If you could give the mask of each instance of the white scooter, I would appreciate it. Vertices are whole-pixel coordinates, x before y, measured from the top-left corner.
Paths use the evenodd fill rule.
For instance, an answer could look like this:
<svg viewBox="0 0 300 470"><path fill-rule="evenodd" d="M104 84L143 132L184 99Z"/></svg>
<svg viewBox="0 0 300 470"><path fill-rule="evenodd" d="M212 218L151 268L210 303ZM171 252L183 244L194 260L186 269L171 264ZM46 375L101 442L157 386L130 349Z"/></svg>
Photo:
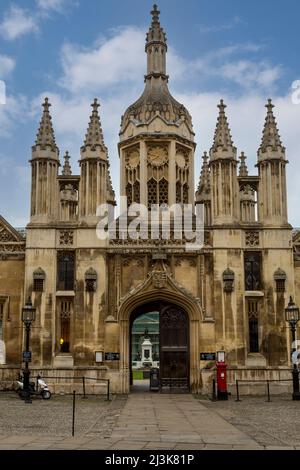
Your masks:
<svg viewBox="0 0 300 470"><path fill-rule="evenodd" d="M33 383L35 382L30 382L29 385L30 395L41 395L43 399L47 400L51 398L52 395L46 383L39 374L37 377L37 384ZM17 380L18 387L17 391L21 396L24 387L23 378L21 375L18 381Z"/></svg>

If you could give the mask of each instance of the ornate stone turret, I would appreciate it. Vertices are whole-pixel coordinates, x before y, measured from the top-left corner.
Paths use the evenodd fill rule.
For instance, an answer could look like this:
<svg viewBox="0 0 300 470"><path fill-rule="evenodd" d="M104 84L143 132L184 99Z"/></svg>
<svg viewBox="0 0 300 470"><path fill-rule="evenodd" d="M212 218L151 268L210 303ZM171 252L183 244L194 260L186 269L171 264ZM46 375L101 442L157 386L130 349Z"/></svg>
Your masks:
<svg viewBox="0 0 300 470"><path fill-rule="evenodd" d="M193 171L195 142L191 116L185 107L173 98L168 87L168 77L166 67L167 41L166 34L160 24L158 8L155 4L152 11L151 25L146 37L147 71L145 78L145 88L141 97L126 110L121 122L120 141L119 147L121 171L121 196L127 196L127 205L134 203L141 203L146 206L167 204L171 206L176 203L183 204L194 204L194 175Z"/></svg>
<svg viewBox="0 0 300 470"><path fill-rule="evenodd" d="M270 98L266 106L267 110L267 114L263 131L262 141L258 153L259 160L262 160L270 158L280 158L285 159L285 148L282 144L273 111L274 106Z"/></svg>
<svg viewBox="0 0 300 470"><path fill-rule="evenodd" d="M63 177L64 176L71 176L72 174L72 172L70 162L70 156L68 151L66 151L66 153L64 157L64 164L62 172Z"/></svg>
<svg viewBox="0 0 300 470"><path fill-rule="evenodd" d="M219 110L219 115L215 132L213 145L211 149L210 154L211 159L226 158L236 158L237 151L233 143L229 126L225 112L226 106L223 100L221 100L218 106Z"/></svg>
<svg viewBox="0 0 300 470"><path fill-rule="evenodd" d="M161 76L165 79L167 79L166 72L166 64L167 42L166 34L160 24L159 18L160 12L155 4L151 13L152 15L152 23L150 27L149 31L146 37L146 51L148 60L147 63L147 74L146 78L150 78L150 76Z"/></svg>
<svg viewBox="0 0 300 470"><path fill-rule="evenodd" d="M211 184L210 177L211 179L209 164L209 157L207 153L208 152L204 152L203 158L203 162L198 189L196 193L196 204L204 204L204 221L205 225L211 225Z"/></svg>
<svg viewBox="0 0 300 470"><path fill-rule="evenodd" d="M32 158L31 162L32 171L31 194L31 223L48 223L56 219L58 214L58 188L57 179L59 163L59 151L55 139L51 116L49 111L50 105L48 98L45 98L43 105L43 112L35 143L32 149Z"/></svg>
<svg viewBox="0 0 300 470"><path fill-rule="evenodd" d="M240 161L239 174L240 177L247 177L248 175L248 168L246 162L247 158L244 153L245 152L241 152L241 156L239 157Z"/></svg>
<svg viewBox="0 0 300 470"><path fill-rule="evenodd" d="M59 151L56 144L54 132L52 123L52 119L49 110L51 106L47 97L46 97L43 104L43 112L38 131L35 144L32 148L33 154L33 158L41 156L40 150L51 152L51 158L58 159L59 155Z"/></svg>
<svg viewBox="0 0 300 470"><path fill-rule="evenodd" d="M176 101L172 96L168 88L168 76L166 73L166 65L167 43L166 35L159 21L159 12L156 4L154 5L152 13L152 22L148 33L146 37L147 69L147 73L145 77L146 86L143 94L139 100L129 107L122 118L121 131L121 136L131 119L136 124L149 122L155 116L160 116L167 122L171 124L177 123L177 127L181 120L185 121L192 135L194 135L192 127L192 121L189 113L184 106Z"/></svg>
<svg viewBox="0 0 300 470"><path fill-rule="evenodd" d="M258 165L260 180L259 203L259 220L266 225L283 225L287 224L287 200L286 177L286 164L288 163L285 157L285 148L282 144L273 111L274 106L270 98L266 106L267 110L267 114L264 127L261 145L258 151Z"/></svg>
<svg viewBox="0 0 300 470"><path fill-rule="evenodd" d="M111 186L109 172L108 151L104 141L101 123L98 109L100 106L96 98L91 105L93 109L85 139L84 144L81 149L81 158L80 163L81 171L79 201L79 215L81 220L93 225L98 222L96 215L98 206L102 204L114 202L114 193Z"/></svg>
<svg viewBox="0 0 300 470"><path fill-rule="evenodd" d="M212 187L212 224L231 224L239 221L239 204L238 195L239 193L237 175L237 151L232 139L229 126L225 112L226 106L222 99L218 105L219 111L219 115L215 132L213 145L210 151L211 185Z"/></svg>

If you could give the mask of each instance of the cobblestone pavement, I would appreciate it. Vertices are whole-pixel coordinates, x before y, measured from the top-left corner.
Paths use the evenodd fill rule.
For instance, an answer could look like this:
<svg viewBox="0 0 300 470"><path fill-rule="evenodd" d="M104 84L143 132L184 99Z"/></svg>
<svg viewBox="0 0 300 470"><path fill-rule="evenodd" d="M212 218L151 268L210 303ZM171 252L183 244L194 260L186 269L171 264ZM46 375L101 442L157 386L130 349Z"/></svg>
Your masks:
<svg viewBox="0 0 300 470"><path fill-rule="evenodd" d="M90 397L84 400L78 397L77 404L75 437L71 437L72 403L72 396L57 396L48 401L35 399L31 405L26 404L13 394L0 394L0 449L43 450L69 449L92 450L98 449L121 450L170 450L259 449L300 449L300 402L293 402L290 396L273 398L271 403L267 403L264 397L248 397L237 403L232 399L227 402L213 402L188 395L138 393L128 396L118 396L108 403L104 397Z"/></svg>
<svg viewBox="0 0 300 470"><path fill-rule="evenodd" d="M287 395L270 397L272 402L268 403L265 397L242 397L240 402L236 402L234 398L224 402L201 401L209 410L213 410L230 423L247 434L262 446L293 447L298 447L300 450L300 401L293 401L291 395Z"/></svg>

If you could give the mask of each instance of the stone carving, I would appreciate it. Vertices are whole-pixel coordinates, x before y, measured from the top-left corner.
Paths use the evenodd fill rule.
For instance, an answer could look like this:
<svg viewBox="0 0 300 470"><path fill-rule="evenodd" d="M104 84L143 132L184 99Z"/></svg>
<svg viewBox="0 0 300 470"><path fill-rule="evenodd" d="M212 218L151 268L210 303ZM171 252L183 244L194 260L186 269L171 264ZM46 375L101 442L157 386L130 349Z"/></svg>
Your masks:
<svg viewBox="0 0 300 470"><path fill-rule="evenodd" d="M0 226L0 241L3 242L15 242L16 240L16 239L4 226Z"/></svg>
<svg viewBox="0 0 300 470"><path fill-rule="evenodd" d="M124 267L128 267L133 264L134 264L138 267L144 267L144 261L142 258L138 257L129 257L131 258L127 258L123 259L122 264Z"/></svg>
<svg viewBox="0 0 300 470"><path fill-rule="evenodd" d="M259 231L247 231L245 234L245 239L247 248L248 247L258 247L260 243Z"/></svg>
<svg viewBox="0 0 300 470"><path fill-rule="evenodd" d="M175 266L178 267L182 265L182 262L186 262L188 263L190 267L196 267L197 265L197 263L195 259L190 257L177 257L175 262Z"/></svg>
<svg viewBox="0 0 300 470"><path fill-rule="evenodd" d="M59 242L60 246L71 246L73 245L74 237L74 232L70 230L61 230L59 233Z"/></svg>
<svg viewBox="0 0 300 470"><path fill-rule="evenodd" d="M233 292L234 288L234 281L235 275L233 271L231 269L227 268L224 272L223 274L224 292L230 293Z"/></svg>
<svg viewBox="0 0 300 470"><path fill-rule="evenodd" d="M12 253L25 252L25 245L22 243L11 243L7 244L0 244L0 252L8 253Z"/></svg>
<svg viewBox="0 0 300 470"><path fill-rule="evenodd" d="M162 289L166 287L167 279L167 273L162 271L163 272L160 272L156 271L158 272L153 272L152 282L154 287L157 289Z"/></svg>

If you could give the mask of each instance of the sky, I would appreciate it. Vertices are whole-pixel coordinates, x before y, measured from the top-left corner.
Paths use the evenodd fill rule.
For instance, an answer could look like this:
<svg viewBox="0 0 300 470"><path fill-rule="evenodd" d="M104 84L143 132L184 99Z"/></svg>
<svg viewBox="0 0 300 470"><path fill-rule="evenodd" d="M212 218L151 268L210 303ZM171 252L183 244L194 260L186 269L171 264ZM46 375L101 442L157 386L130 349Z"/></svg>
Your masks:
<svg viewBox="0 0 300 470"><path fill-rule="evenodd" d="M16 227L24 227L29 221L31 147L34 143L41 115L41 104L45 96L49 96L56 138L61 158L67 149L71 153L73 173L78 174L78 162L91 111L90 104L96 96L101 104L100 112L105 141L108 148L114 189L119 193L119 160L117 146L122 113L142 94L146 69L145 36L150 24L150 12L154 2L145 0L0 0L0 80L6 85L6 104L0 104L0 214ZM250 1L230 0L160 0L161 23L167 33L169 48L167 62L170 89L175 98L184 104L192 115L197 145L195 160L196 185L199 179L202 153L211 148L218 112L217 105L222 97L228 106L226 110L234 142L239 151L246 152L250 174L256 174L257 150L260 144L266 112L265 105L268 98L273 99L279 129L289 162L287 170L289 218L292 225L300 228L300 213L298 209L300 198L300 65L299 57L300 43L299 27L300 3L296 0L254 0Z"/></svg>

